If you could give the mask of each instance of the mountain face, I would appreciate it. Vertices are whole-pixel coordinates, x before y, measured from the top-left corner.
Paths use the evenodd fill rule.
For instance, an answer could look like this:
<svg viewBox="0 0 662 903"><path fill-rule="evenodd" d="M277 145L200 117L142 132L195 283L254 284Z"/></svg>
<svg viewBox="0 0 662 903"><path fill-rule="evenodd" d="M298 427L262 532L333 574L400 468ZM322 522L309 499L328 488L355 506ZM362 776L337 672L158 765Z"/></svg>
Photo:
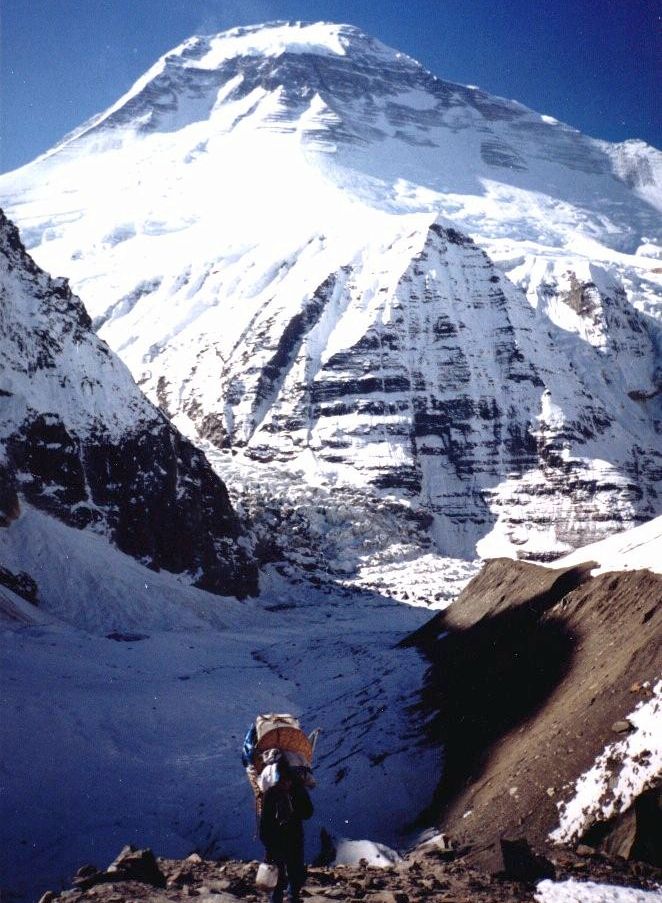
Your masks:
<svg viewBox="0 0 662 903"><path fill-rule="evenodd" d="M377 548L411 546L459 556L506 554L545 559L655 515L660 509L660 262L659 227L661 154L638 141L610 146L512 101L439 80L414 61L349 27L320 24L263 26L192 38L160 59L119 101L30 165L0 178L0 197L23 229L35 259L53 271L66 273L90 310L95 329L123 359L146 394L194 443L206 443L216 468L242 497L241 485L257 484L261 501L242 500L260 518L278 496L296 510L297 518L278 517L293 528L281 541L302 548L312 566L358 571ZM346 515L342 551L329 537L338 533L338 498ZM386 521L396 529L384 540Z"/></svg>
<svg viewBox="0 0 662 903"><path fill-rule="evenodd" d="M243 595L256 592L256 567L240 542L241 530L225 488L198 450L182 437L138 389L125 367L92 330L89 316L64 279L52 279L36 265L23 248L17 229L0 211L0 526L7 527L21 515L25 504L45 512L70 526L107 536L116 547L152 568L188 573L189 580L216 593ZM17 576L7 572L4 581L14 590ZM33 577L29 587L36 598L38 588Z"/></svg>

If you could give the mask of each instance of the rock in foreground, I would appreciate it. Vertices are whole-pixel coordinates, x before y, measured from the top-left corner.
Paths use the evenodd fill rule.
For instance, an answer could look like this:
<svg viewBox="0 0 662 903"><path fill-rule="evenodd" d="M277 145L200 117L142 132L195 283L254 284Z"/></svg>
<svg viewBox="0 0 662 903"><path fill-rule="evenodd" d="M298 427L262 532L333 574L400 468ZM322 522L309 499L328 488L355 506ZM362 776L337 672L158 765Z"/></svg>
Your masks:
<svg viewBox="0 0 662 903"><path fill-rule="evenodd" d="M460 858L448 860L445 852L432 843L420 848L397 865L387 869L367 866L351 867L311 867L302 898L309 903L336 901L375 903L417 903L424 901L457 903L533 903L535 884L503 878L494 878L469 866ZM90 884L90 866L81 869L76 882L79 886L58 895L50 894L42 902L81 903L94 900L98 903L124 903L130 901L145 903L172 903L194 897L201 903L231 903L238 900L253 903L266 900L266 895L255 890L257 862L207 861L195 854L185 860L155 859L159 877L154 881L165 886L106 873L105 879ZM559 851L554 864L557 880L571 878L621 886L631 886L654 890L662 877L662 871L642 866L635 867L602 857L581 857L569 851ZM151 856L150 851L133 851L126 847L116 861L128 855L132 862L143 861Z"/></svg>

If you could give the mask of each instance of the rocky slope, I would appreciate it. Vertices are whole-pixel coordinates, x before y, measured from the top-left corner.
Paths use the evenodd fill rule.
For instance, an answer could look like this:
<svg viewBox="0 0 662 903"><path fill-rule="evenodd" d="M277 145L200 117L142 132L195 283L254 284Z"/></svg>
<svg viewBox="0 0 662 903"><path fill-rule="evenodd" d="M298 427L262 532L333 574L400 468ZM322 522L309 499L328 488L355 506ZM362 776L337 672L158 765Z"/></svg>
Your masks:
<svg viewBox="0 0 662 903"><path fill-rule="evenodd" d="M660 152L635 142L616 146L592 140L561 123L478 89L443 82L414 61L347 26L278 24L189 39L159 60L118 102L33 163L0 179L0 195L26 232L36 260L70 277L91 311L96 329L123 358L146 393L192 439L216 447L215 466L238 493L248 481L277 488L286 508L306 509L305 492L313 492L322 516L336 508L330 494L341 490L347 510L370 511L360 526L369 546L379 547L384 504L402 525L385 545L449 554L504 554L546 558L649 518L659 511L660 246L656 234L660 201ZM351 540L342 565L350 576L377 558ZM330 545L310 565L327 570Z"/></svg>
<svg viewBox="0 0 662 903"><path fill-rule="evenodd" d="M0 212L0 523L11 533L11 524L23 516L25 506L43 511L70 526L105 536L120 550L156 570L161 568L185 575L189 582L222 594L244 595L257 591L256 567L241 542L242 532L225 487L201 455L140 392L124 366L93 332L86 310L63 279L52 279L33 262L21 243L17 228ZM29 591L38 602L41 565L35 561L31 576L7 573L1 581L20 592L20 580L30 580Z"/></svg>
<svg viewBox="0 0 662 903"><path fill-rule="evenodd" d="M457 853L448 852L435 842L430 842L390 867L373 867L366 865L310 868L302 899L311 903L330 901L378 903L420 903L425 900L446 903L530 903L547 899L541 895L555 888L561 895L552 899L569 903L577 900L578 889L583 887L587 893L599 882L601 894L581 899L627 903L650 903L659 897L656 892L662 872L643 866L634 870L621 861L577 856L568 851L559 851L554 862L547 864L559 882L553 884L548 880L536 887L538 879L526 880L508 875L490 876L467 865ZM56 895L52 891L41 898L40 903L91 901L114 903L139 900L149 903L174 903L194 897L206 903L231 903L238 900L254 903L267 898L255 889L256 862L218 861L205 860L195 853L184 860L156 859L150 851L125 848L107 870L101 872L91 865L81 867L72 888ZM638 888L637 897L610 897L608 891L626 887Z"/></svg>
<svg viewBox="0 0 662 903"><path fill-rule="evenodd" d="M444 745L444 764L435 802L428 814L469 850L469 861L486 867L499 855L499 838L524 836L540 849L552 839L578 842L583 836L617 854L660 863L656 841L662 824L659 803L662 760L659 738L661 655L658 641L662 624L662 577L648 570L605 572L591 578L592 564L553 569L498 558L488 562L448 610L439 614L411 639L428 654L431 663L421 711L429 720L429 738Z"/></svg>

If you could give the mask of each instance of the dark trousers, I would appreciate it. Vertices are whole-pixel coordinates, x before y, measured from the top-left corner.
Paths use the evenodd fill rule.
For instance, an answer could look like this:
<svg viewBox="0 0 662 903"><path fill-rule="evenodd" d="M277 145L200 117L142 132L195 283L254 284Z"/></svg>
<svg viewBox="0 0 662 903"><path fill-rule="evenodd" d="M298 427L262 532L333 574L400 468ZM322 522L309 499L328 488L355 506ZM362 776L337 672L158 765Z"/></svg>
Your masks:
<svg viewBox="0 0 662 903"><path fill-rule="evenodd" d="M267 861L276 864L278 868L278 882L271 896L272 903L282 903L285 890L289 883L290 901L300 901L299 893L307 876L304 861L304 841L303 820L309 818L312 813L312 805L304 786L295 785L289 790L277 786L265 792L263 809L260 824L260 837L265 847Z"/></svg>
<svg viewBox="0 0 662 903"><path fill-rule="evenodd" d="M303 843L293 845L288 851L280 856L274 856L270 859L278 866L278 882L271 896L272 903L282 903L285 889L289 886L290 901L299 901L299 894L306 878L306 869L304 861L304 854Z"/></svg>

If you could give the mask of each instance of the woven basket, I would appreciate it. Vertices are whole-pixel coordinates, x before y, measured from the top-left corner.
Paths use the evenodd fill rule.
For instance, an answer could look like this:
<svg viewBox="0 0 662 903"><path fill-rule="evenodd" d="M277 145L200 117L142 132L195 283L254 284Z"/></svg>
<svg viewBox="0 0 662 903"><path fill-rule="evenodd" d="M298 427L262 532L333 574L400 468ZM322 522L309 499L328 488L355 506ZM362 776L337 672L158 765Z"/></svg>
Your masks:
<svg viewBox="0 0 662 903"><path fill-rule="evenodd" d="M282 727L267 732L257 743L256 749L258 753L274 748L298 753L304 757L309 767L312 765L312 746L306 734L301 730L290 727ZM255 755L254 767L259 774L263 770L264 764L260 755Z"/></svg>

